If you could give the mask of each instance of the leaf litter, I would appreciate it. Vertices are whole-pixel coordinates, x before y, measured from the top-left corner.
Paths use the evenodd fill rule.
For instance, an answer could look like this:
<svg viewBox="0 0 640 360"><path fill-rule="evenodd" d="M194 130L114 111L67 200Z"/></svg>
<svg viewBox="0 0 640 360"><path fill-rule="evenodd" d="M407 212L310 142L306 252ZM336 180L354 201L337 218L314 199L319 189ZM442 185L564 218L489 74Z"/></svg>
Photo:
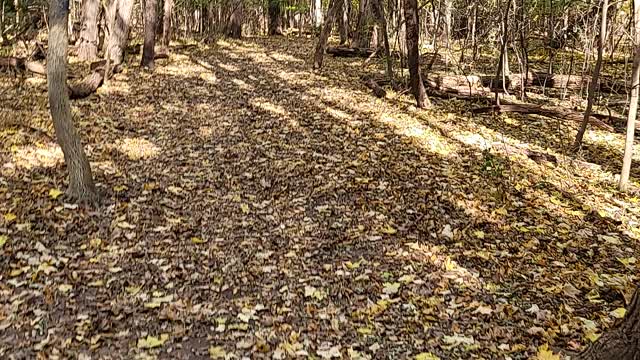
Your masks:
<svg viewBox="0 0 640 360"><path fill-rule="evenodd" d="M622 135L590 130L581 159L564 158L563 151L575 127L536 117L533 124L516 115L470 117L460 101L435 99L436 108L419 112L406 94L392 92L387 99L377 99L359 82L360 64L352 59L327 59L323 72L312 72L307 58L313 43L308 40L250 39L243 41L223 41L174 54L149 74L132 65L91 97L73 103L74 115L106 203L94 210L66 203L61 191L66 181L60 150L50 138L11 126L0 128L0 253L0 355L4 357L197 358L226 359L252 355L259 358L413 358L418 359L521 358L558 359L557 349L582 349L624 314L625 301L638 281L639 193L618 194L610 163L621 156ZM45 82L1 82L17 101L2 109L53 136L47 110ZM535 162L526 156L526 149L555 155L559 162Z"/></svg>

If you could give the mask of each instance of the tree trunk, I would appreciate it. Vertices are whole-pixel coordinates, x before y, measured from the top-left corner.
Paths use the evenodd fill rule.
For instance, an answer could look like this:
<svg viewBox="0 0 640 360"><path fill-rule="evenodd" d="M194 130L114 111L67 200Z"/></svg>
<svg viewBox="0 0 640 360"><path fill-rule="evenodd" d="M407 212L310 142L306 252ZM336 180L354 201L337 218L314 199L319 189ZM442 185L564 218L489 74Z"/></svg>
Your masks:
<svg viewBox="0 0 640 360"><path fill-rule="evenodd" d="M392 60L390 52L390 47L388 37L387 24L382 5L381 0L371 0L374 13L378 21L381 31L382 35L385 54L387 76L393 86L394 82Z"/></svg>
<svg viewBox="0 0 640 360"><path fill-rule="evenodd" d="M4 0L0 0L0 7L1 11L0 18L0 46L4 45L5 40L4 36L5 28L5 5Z"/></svg>
<svg viewBox="0 0 640 360"><path fill-rule="evenodd" d="M65 0L55 0L50 3L49 14L49 39L47 69L48 94L51 114L53 121L57 140L62 149L69 174L69 187L66 194L74 200L82 202L95 202L97 198L97 193L94 185L91 168L81 143L80 138L73 124L66 82L67 74L67 55L69 2Z"/></svg>
<svg viewBox="0 0 640 360"><path fill-rule="evenodd" d="M635 292L627 309L625 317L618 325L601 336L595 343L573 359L576 360L635 360L640 359L640 287Z"/></svg>
<svg viewBox="0 0 640 360"><path fill-rule="evenodd" d="M163 22L161 42L161 46L166 49L168 49L171 40L172 34L172 19L174 3L174 0L164 0L163 9Z"/></svg>
<svg viewBox="0 0 640 360"><path fill-rule="evenodd" d="M633 154L633 148L635 125L638 107L638 101L640 90L640 4L640 0L633 0L633 14L634 28L632 29L634 36L634 53L632 75L630 104L629 107L626 138L623 162L619 183L619 190L626 191L628 187L628 183Z"/></svg>
<svg viewBox="0 0 640 360"><path fill-rule="evenodd" d="M333 25L338 11L341 7L341 3L345 0L331 0L329 5L329 9L319 37L317 45L315 51L313 69L321 69L323 62L323 58L329 36L332 30Z"/></svg>
<svg viewBox="0 0 640 360"><path fill-rule="evenodd" d="M227 35L232 38L239 39L242 37L242 28L243 6L243 2L238 0L234 6L233 11L231 15L227 32Z"/></svg>
<svg viewBox="0 0 640 360"><path fill-rule="evenodd" d="M351 1L343 1L343 5L342 5L338 21L339 32L340 36L340 45L344 45L348 43L350 34L349 18Z"/></svg>
<svg viewBox="0 0 640 360"><path fill-rule="evenodd" d="M109 4L107 19L107 23L112 25L109 31L108 51L109 57L114 65L121 64L124 60L124 54L128 40L130 23L133 6L133 0L111 0Z"/></svg>
<svg viewBox="0 0 640 360"><path fill-rule="evenodd" d="M323 16L322 1L320 0L312 0L312 22L314 29L314 30L319 31L323 23Z"/></svg>
<svg viewBox="0 0 640 360"><path fill-rule="evenodd" d="M507 2L507 5L505 9L504 19L502 25L502 29L501 48L495 79L494 77L494 82L491 87L495 92L495 104L499 106L500 104L498 90L498 84L501 83L504 92L507 92L506 78L508 71L507 47L508 37L508 25L510 2ZM502 77L502 81L500 81L500 77Z"/></svg>
<svg viewBox="0 0 640 360"><path fill-rule="evenodd" d="M97 57L99 40L98 35L99 31L98 20L100 16L101 8L99 0L84 0L82 6L82 25L78 47L77 54L80 60L87 61L94 61Z"/></svg>
<svg viewBox="0 0 640 360"><path fill-rule="evenodd" d="M370 42L370 31L368 21L368 12L369 0L359 0L359 6L358 15L355 28L352 47L368 47Z"/></svg>
<svg viewBox="0 0 640 360"><path fill-rule="evenodd" d="M154 62L154 53L156 28L157 12L157 0L145 0L144 11L144 41L143 52L141 62L141 66L153 70L155 65Z"/></svg>
<svg viewBox="0 0 640 360"><path fill-rule="evenodd" d="M269 0L268 7L268 14L269 18L268 31L268 35L283 35L281 13L280 0Z"/></svg>
<svg viewBox="0 0 640 360"><path fill-rule="evenodd" d="M601 16L600 25L600 30L598 40L598 47L597 58L588 92L587 105L585 112L584 119L577 134L573 147L573 151L576 152L581 148L584 135L585 134L588 122L592 109L602 64L604 44L606 39L607 21L608 0L602 0Z"/></svg>
<svg viewBox="0 0 640 360"><path fill-rule="evenodd" d="M403 0L403 6L406 22L406 40L408 52L408 61L410 76L411 89L417 103L417 107L422 108L430 106L430 102L427 96L421 77L419 59L420 59L418 46L419 42L419 24L417 0Z"/></svg>

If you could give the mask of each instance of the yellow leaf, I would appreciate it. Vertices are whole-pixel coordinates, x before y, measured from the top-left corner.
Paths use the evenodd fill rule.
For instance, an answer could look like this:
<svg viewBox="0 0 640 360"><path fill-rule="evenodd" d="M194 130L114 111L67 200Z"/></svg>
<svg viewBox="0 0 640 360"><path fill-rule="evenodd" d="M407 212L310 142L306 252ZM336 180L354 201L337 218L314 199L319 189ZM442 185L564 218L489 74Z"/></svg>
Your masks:
<svg viewBox="0 0 640 360"><path fill-rule="evenodd" d="M369 327L361 327L357 329L357 331L358 333L364 335L368 335L372 334L373 330Z"/></svg>
<svg viewBox="0 0 640 360"><path fill-rule="evenodd" d="M559 355L555 355L552 351L548 349L548 344L544 344L538 348L538 352L536 358L534 359L539 360L560 360L560 356Z"/></svg>
<svg viewBox="0 0 640 360"><path fill-rule="evenodd" d="M128 187L124 185L119 185L121 186L115 186L114 185L113 190L117 193L124 191L128 189Z"/></svg>
<svg viewBox="0 0 640 360"><path fill-rule="evenodd" d="M161 334L159 338L158 337L150 336L150 335L143 339L139 339L138 342L137 347L141 349L149 349L161 346L165 343L169 336L168 334Z"/></svg>
<svg viewBox="0 0 640 360"><path fill-rule="evenodd" d="M630 265L636 264L637 260L635 257L630 257L628 258L618 258L618 262L619 260L623 265L628 266L632 266Z"/></svg>
<svg viewBox="0 0 640 360"><path fill-rule="evenodd" d="M52 199L56 199L64 193L58 189L53 188L51 189L50 189L48 193L49 195Z"/></svg>
<svg viewBox="0 0 640 360"><path fill-rule="evenodd" d="M405 275L404 275L399 278L398 281L406 284L411 283L415 280L415 275L409 274Z"/></svg>
<svg viewBox="0 0 640 360"><path fill-rule="evenodd" d="M62 284L58 286L58 290L63 293L66 293L70 291L73 287L72 285L68 284Z"/></svg>
<svg viewBox="0 0 640 360"><path fill-rule="evenodd" d="M550 198L550 202L557 205L562 205L562 202L559 200L554 196Z"/></svg>
<svg viewBox="0 0 640 360"><path fill-rule="evenodd" d="M15 220L16 220L17 216L15 214L11 213L7 213L4 215L4 219L6 223L9 223Z"/></svg>
<svg viewBox="0 0 640 360"><path fill-rule="evenodd" d="M401 284L396 282L397 283L384 283L383 286L384 284L383 292L388 295L392 295L398 293Z"/></svg>
<svg viewBox="0 0 640 360"><path fill-rule="evenodd" d="M250 211L249 205L248 205L244 203L240 205L241 209L244 214L248 214Z"/></svg>
<svg viewBox="0 0 640 360"><path fill-rule="evenodd" d="M30 267L23 267L21 268L15 269L10 272L10 277L15 277L20 275L26 272L29 268Z"/></svg>
<svg viewBox="0 0 640 360"><path fill-rule="evenodd" d="M508 214L507 210L503 207L498 209L497 209L494 211L498 214L505 216Z"/></svg>
<svg viewBox="0 0 640 360"><path fill-rule="evenodd" d="M141 289L141 287L139 286L129 286L125 288L126 292L133 296L137 294Z"/></svg>
<svg viewBox="0 0 640 360"><path fill-rule="evenodd" d="M618 308L616 309L610 313L612 316L619 319L624 318L624 317L626 313L626 309L624 308Z"/></svg>
<svg viewBox="0 0 640 360"><path fill-rule="evenodd" d="M479 231L479 230L474 232L474 236L475 236L480 239L484 239L485 237L485 233L483 231Z"/></svg>
<svg viewBox="0 0 640 360"><path fill-rule="evenodd" d="M226 356L226 352L223 347L219 346L213 346L209 348L208 352L211 359L224 359Z"/></svg>
<svg viewBox="0 0 640 360"><path fill-rule="evenodd" d="M601 335L598 333L594 331L589 331L585 333L585 338L592 342L596 342L600 337Z"/></svg>
<svg viewBox="0 0 640 360"><path fill-rule="evenodd" d="M197 244L202 244L207 242L207 241L198 237L192 237L191 239L192 243Z"/></svg>
<svg viewBox="0 0 640 360"><path fill-rule="evenodd" d="M393 234L397 233L397 230L392 227L392 226L388 224L380 231L386 234L392 235Z"/></svg>
<svg viewBox="0 0 640 360"><path fill-rule="evenodd" d="M352 263L351 261L347 261L346 263L345 261L345 267L346 265L347 269L352 270L357 268L361 265L361 261L355 262L357 263Z"/></svg>
<svg viewBox="0 0 640 360"><path fill-rule="evenodd" d="M437 356L429 352L422 352L424 353L417 354L415 358L415 360L439 360L441 359Z"/></svg>
<svg viewBox="0 0 640 360"><path fill-rule="evenodd" d="M8 237L4 235L0 235L0 248L2 248L4 246L8 239Z"/></svg>
<svg viewBox="0 0 640 360"><path fill-rule="evenodd" d="M102 280L98 280L96 281L95 281L88 283L89 286L96 287L100 287L104 285L104 282Z"/></svg>

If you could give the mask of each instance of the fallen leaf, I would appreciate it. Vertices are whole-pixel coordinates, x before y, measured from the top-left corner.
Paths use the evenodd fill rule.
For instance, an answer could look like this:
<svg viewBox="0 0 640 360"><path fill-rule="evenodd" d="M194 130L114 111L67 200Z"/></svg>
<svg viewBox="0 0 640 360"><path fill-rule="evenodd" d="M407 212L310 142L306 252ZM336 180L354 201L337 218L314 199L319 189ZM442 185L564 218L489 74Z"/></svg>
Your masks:
<svg viewBox="0 0 640 360"><path fill-rule="evenodd" d="M424 353L420 353L415 356L415 360L440 360L440 357L437 356L429 352L422 352Z"/></svg>
<svg viewBox="0 0 640 360"><path fill-rule="evenodd" d="M384 283L383 286L383 293L387 294L388 295L392 295L398 293L401 283L396 282L394 283Z"/></svg>
<svg viewBox="0 0 640 360"><path fill-rule="evenodd" d="M161 334L160 337L156 337L149 335L145 338L142 338L138 340L137 347L141 349L149 349L159 347L161 346L168 340L169 336L168 334Z"/></svg>
<svg viewBox="0 0 640 360"><path fill-rule="evenodd" d="M56 199L64 193L58 189L54 188L53 188L49 190L48 194L52 199Z"/></svg>

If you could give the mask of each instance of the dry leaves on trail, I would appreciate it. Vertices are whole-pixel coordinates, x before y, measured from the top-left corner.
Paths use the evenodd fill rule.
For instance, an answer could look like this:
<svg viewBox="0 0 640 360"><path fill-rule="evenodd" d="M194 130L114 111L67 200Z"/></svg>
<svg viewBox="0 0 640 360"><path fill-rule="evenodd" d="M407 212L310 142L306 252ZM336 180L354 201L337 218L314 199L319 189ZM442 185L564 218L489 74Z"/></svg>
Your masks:
<svg viewBox="0 0 640 360"><path fill-rule="evenodd" d="M622 136L594 130L586 140L585 162L563 159L561 145L569 142L573 127L559 134L553 120L522 121L519 115L467 117L462 111L466 105L456 100L439 100L434 110L416 111L406 95L391 92L388 99L376 99L359 81L359 61L329 58L322 73L313 73L306 61L313 43L283 38L218 42L210 47L196 47L158 62L155 73L141 72L135 65L117 76L96 95L74 103L74 114L106 204L93 210L66 203L60 192L66 182L61 153L53 142L19 127L0 128L0 271L0 355L33 358L39 353L49 357L140 358L217 359L247 356L281 359L298 357L367 359L380 358L450 359L461 358L558 358L551 349L579 349L596 338L619 317L634 283L638 283L638 198L617 193L607 159L621 148ZM44 83L29 83L10 89L19 100L13 112L31 126L49 130ZM557 156L558 163L531 160L529 150Z"/></svg>

